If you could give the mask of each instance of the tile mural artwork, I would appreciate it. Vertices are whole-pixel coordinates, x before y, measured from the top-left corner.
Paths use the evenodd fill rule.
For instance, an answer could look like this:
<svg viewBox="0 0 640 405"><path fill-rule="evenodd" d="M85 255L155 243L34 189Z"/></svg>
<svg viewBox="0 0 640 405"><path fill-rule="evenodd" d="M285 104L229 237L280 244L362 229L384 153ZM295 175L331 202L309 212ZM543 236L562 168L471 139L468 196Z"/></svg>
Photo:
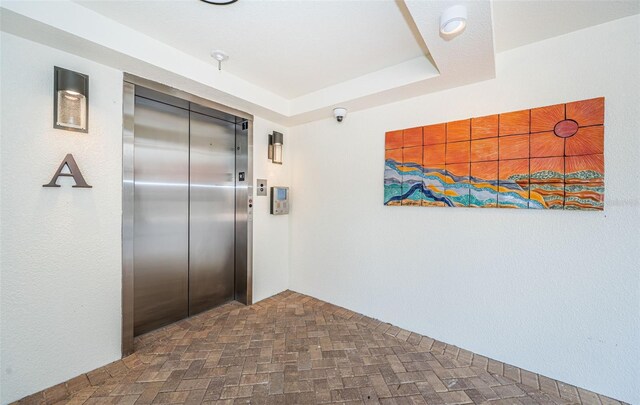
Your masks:
<svg viewBox="0 0 640 405"><path fill-rule="evenodd" d="M455 207L596 210L604 209L604 97L451 122L387 132L385 142L384 205L398 205Z"/></svg>

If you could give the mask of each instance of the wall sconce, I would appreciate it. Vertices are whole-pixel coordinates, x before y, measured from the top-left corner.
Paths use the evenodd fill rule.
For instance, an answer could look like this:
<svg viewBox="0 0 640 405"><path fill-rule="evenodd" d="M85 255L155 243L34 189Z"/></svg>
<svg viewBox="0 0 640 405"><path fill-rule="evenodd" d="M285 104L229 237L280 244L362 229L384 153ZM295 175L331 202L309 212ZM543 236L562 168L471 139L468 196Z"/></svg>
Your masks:
<svg viewBox="0 0 640 405"><path fill-rule="evenodd" d="M269 134L268 159L277 164L282 164L282 160L283 150L282 152L283 144L283 134L275 131L273 131L273 134Z"/></svg>
<svg viewBox="0 0 640 405"><path fill-rule="evenodd" d="M54 128L87 133L88 131L88 84L89 76L65 69L56 66L54 69Z"/></svg>

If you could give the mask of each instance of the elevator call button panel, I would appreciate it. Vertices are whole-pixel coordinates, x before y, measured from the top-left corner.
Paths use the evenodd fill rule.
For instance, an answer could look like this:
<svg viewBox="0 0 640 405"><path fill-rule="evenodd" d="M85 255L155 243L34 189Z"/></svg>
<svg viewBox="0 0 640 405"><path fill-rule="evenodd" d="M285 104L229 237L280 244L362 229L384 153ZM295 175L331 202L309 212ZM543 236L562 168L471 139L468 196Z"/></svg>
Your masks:
<svg viewBox="0 0 640 405"><path fill-rule="evenodd" d="M289 187L271 187L271 215L285 215L289 213Z"/></svg>
<svg viewBox="0 0 640 405"><path fill-rule="evenodd" d="M257 192L256 193L257 196L267 196L267 180L265 179L257 179L256 188Z"/></svg>

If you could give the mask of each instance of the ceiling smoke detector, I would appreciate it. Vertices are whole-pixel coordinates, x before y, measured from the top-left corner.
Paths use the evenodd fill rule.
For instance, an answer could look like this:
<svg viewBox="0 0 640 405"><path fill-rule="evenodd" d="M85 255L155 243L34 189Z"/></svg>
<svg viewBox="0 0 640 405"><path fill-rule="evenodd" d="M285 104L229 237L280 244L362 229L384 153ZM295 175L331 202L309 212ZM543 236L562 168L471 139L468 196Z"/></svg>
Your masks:
<svg viewBox="0 0 640 405"><path fill-rule="evenodd" d="M223 51L219 50L213 50L211 53L211 57L218 61L218 69L221 70L221 63L229 59L229 55Z"/></svg>
<svg viewBox="0 0 640 405"><path fill-rule="evenodd" d="M440 20L440 31L442 35L449 37L460 33L465 30L467 19L467 10L465 6L461 5L455 5L445 10L442 14Z"/></svg>

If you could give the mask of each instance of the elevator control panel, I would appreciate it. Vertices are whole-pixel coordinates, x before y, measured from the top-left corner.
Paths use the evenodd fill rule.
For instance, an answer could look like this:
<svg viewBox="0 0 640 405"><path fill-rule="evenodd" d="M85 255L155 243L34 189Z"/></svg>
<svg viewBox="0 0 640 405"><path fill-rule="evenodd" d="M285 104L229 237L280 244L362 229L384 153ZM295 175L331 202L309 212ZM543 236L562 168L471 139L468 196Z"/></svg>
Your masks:
<svg viewBox="0 0 640 405"><path fill-rule="evenodd" d="M267 196L267 180L265 179L257 179L256 186L256 195L259 196Z"/></svg>
<svg viewBox="0 0 640 405"><path fill-rule="evenodd" d="M271 187L271 215L285 215L289 213L289 187Z"/></svg>

